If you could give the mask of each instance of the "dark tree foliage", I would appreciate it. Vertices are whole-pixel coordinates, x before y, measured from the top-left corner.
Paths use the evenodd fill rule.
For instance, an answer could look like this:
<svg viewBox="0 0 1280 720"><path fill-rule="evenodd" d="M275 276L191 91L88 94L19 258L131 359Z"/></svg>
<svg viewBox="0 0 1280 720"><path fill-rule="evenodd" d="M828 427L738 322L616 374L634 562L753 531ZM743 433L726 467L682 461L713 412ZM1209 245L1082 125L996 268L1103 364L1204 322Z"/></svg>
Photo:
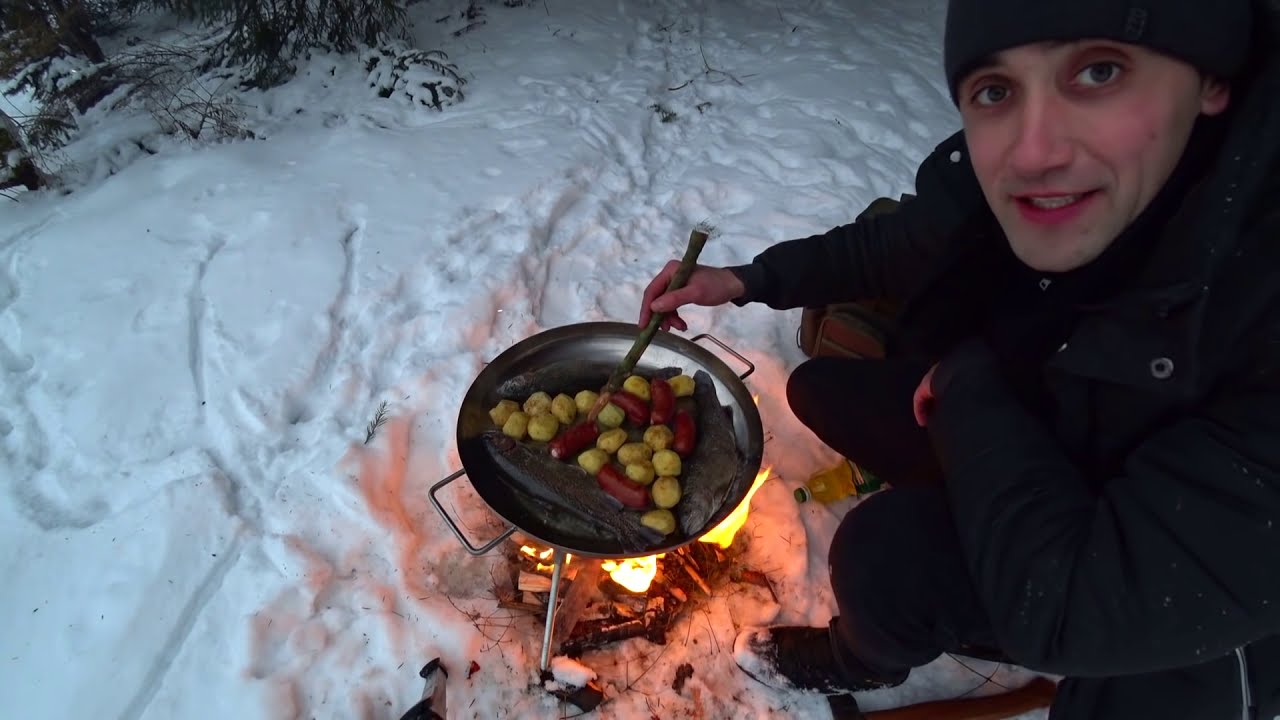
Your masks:
<svg viewBox="0 0 1280 720"><path fill-rule="evenodd" d="M7 92L29 92L40 109L30 116L5 115L0 123L0 185L47 183L43 173L35 180L42 152L67 143L90 108L99 113L141 108L155 116L163 132L184 134L193 139L254 136L237 125L235 91L270 88L290 80L310 50L358 54L375 94L438 110L463 99L464 78L442 52L411 47L406 7L420 3L436 3L447 14L434 20L459 24L455 36L484 24L484 5L525 6L526 0L0 0L0 81ZM201 28L175 44L119 37L140 14L155 12L170 14Z"/></svg>
<svg viewBox="0 0 1280 720"><path fill-rule="evenodd" d="M407 39L405 7L400 0L120 0L148 7L168 10L182 17L199 21L211 27L225 27L226 31L215 53L216 61L246 67L251 71L254 85L268 87L287 80L294 71L292 60L305 50L312 48L352 53L359 45L375 45L387 38Z"/></svg>

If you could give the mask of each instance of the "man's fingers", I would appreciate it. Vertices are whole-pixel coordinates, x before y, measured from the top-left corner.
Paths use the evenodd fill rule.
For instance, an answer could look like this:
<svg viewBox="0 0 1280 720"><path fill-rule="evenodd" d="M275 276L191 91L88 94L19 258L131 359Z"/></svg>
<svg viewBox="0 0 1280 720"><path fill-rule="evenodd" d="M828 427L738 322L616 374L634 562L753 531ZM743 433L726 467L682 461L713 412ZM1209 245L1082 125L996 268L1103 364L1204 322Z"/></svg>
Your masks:
<svg viewBox="0 0 1280 720"><path fill-rule="evenodd" d="M651 304L664 293L671 279L679 265L678 261L672 260L652 279L643 292L640 315L637 324L642 327L649 322L652 312Z"/></svg>
<svg viewBox="0 0 1280 720"><path fill-rule="evenodd" d="M675 312L683 305L696 302L697 288L686 286L662 295L650 303L650 309L656 312Z"/></svg>
<svg viewBox="0 0 1280 720"><path fill-rule="evenodd" d="M653 301L664 293L679 264L677 261L672 260L656 275L646 287L643 294L644 305L648 307Z"/></svg>

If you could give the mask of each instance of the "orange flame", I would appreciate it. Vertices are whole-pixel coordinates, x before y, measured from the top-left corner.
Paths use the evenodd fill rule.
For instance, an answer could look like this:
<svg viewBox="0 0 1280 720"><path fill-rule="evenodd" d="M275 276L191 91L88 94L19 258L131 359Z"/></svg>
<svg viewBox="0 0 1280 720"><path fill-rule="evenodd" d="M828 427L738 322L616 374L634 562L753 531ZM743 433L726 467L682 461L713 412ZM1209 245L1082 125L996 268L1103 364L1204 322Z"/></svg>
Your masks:
<svg viewBox="0 0 1280 720"><path fill-rule="evenodd" d="M646 592L657 573L657 560L666 554L629 559L620 562L607 560L602 563L602 569L610 574L611 578L620 585L636 593ZM750 502L758 489L770 476L772 467L766 467L758 473L751 488L743 500L723 521L710 531L698 539L702 542L717 544L722 550L730 547L737 533L745 523L749 513Z"/></svg>
<svg viewBox="0 0 1280 720"><path fill-rule="evenodd" d="M602 562L601 569L609 573L611 578L618 584L635 593L645 593L657 574L657 560L666 554L660 554L643 557L627 559L621 561L607 560Z"/></svg>
<svg viewBox="0 0 1280 720"><path fill-rule="evenodd" d="M554 551L553 549L537 550L539 549L526 545L522 545L520 551L530 557L536 558L540 560L548 560L552 558ZM536 564L535 570L539 572L550 573L554 571L554 565L540 562ZM565 563L566 567L573 559L572 554L566 553L565 558Z"/></svg>
<svg viewBox="0 0 1280 720"><path fill-rule="evenodd" d="M748 516L750 503L753 496L766 479L770 476L771 468L767 467L758 473L752 487L743 500L722 522L713 529L698 539L702 542L717 544L720 548L725 549L729 548L737 532L745 523Z"/></svg>

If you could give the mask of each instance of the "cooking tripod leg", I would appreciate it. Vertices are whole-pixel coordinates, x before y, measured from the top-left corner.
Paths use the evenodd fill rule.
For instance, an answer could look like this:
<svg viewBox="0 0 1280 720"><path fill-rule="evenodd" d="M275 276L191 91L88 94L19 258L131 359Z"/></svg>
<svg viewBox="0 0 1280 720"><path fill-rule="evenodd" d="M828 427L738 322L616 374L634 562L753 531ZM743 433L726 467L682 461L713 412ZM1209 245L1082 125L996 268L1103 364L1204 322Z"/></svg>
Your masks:
<svg viewBox="0 0 1280 720"><path fill-rule="evenodd" d="M565 562L566 554L564 550L558 548L553 551L553 569L549 594L543 642L540 659L540 671L547 671L549 664L550 646L554 631L559 588L563 566Z"/></svg>

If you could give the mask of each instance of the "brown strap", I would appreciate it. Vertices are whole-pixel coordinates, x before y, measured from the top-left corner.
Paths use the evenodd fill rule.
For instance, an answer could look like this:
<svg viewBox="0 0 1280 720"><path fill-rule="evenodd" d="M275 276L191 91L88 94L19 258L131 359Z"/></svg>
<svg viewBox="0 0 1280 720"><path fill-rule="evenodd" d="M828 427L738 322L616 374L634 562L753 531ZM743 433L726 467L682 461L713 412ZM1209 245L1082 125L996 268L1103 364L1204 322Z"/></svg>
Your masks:
<svg viewBox="0 0 1280 720"><path fill-rule="evenodd" d="M884 357L887 339L896 309L883 303L872 302L833 305L821 308L809 308L803 311L800 326L797 332L797 344L808 357L830 356L880 359Z"/></svg>

